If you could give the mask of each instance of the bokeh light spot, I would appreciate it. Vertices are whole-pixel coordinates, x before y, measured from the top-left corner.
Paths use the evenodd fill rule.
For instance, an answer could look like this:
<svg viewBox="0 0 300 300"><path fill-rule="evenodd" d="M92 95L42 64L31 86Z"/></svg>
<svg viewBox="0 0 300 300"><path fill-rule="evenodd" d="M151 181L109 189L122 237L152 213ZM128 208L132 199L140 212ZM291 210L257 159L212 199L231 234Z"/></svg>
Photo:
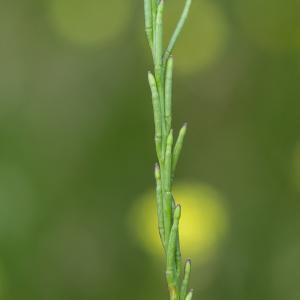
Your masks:
<svg viewBox="0 0 300 300"><path fill-rule="evenodd" d="M72 42L80 44L89 45L108 43L109 42L123 32L129 21L132 9L132 0L127 0L125 5L123 0L106 1L104 2L97 0L72 0L50 0L50 15L54 26L60 34Z"/></svg>
<svg viewBox="0 0 300 300"><path fill-rule="evenodd" d="M182 215L180 223L180 234L182 254L192 256L194 262L200 263L206 261L212 257L219 243L225 235L228 229L228 217L221 195L213 188L207 185L203 185L187 183L175 185L173 193L177 203L182 204ZM143 248L150 254L154 256L161 255L163 250L159 240L154 193L148 192L139 199L132 208L129 215L129 225L134 237Z"/></svg>
<svg viewBox="0 0 300 300"><path fill-rule="evenodd" d="M192 73L199 70L203 70L217 62L226 47L228 35L228 26L225 17L220 8L211 1L202 0L193 2L189 17L177 44L174 52L175 60L175 64L177 71L184 73ZM183 5L183 1L172 1L171 5L167 5L166 10L166 40L170 37L173 32L179 17Z"/></svg>

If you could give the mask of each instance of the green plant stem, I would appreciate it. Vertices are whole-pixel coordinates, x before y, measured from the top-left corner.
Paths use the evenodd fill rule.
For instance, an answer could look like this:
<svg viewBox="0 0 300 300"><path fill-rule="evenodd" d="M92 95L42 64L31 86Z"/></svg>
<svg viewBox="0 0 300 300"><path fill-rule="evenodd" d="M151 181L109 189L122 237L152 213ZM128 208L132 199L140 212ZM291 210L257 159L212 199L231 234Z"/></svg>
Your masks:
<svg viewBox="0 0 300 300"><path fill-rule="evenodd" d="M190 278L191 266L191 261L189 258L186 262L185 267L185 271L184 276L181 287L180 296L180 300L185 300L185 295L186 297L189 282Z"/></svg>
<svg viewBox="0 0 300 300"><path fill-rule="evenodd" d="M173 140L172 119L172 96L173 74L173 58L171 55L176 41L181 31L187 17L191 4L191 0L186 0L185 7L172 37L166 50L163 49L163 19L165 0L144 0L145 24L145 31L152 54L154 63L154 73L148 72L148 78L152 96L152 103L154 116L155 138L155 142L158 161L155 167L156 193L156 198L158 226L161 241L165 251L166 261L166 278L170 296L170 300L192 300L192 290L187 294L190 276L191 263L188 259L185 265L185 273L181 283L181 258L179 232L179 222L181 215L181 207L175 204L172 192L172 185L178 160L182 149L184 138L186 134L186 124L180 129L175 145Z"/></svg>
<svg viewBox="0 0 300 300"><path fill-rule="evenodd" d="M171 300L179 300L179 294L176 275L176 267L175 258L177 242L179 222L181 214L181 206L177 205L174 211L174 218L172 228L170 234L168 249L167 254L167 264L166 275L169 289L170 297Z"/></svg>
<svg viewBox="0 0 300 300"><path fill-rule="evenodd" d="M165 64L166 63L174 48L176 42L180 34L187 19L192 2L192 0L186 0L185 6L182 13L180 18L178 22L174 32L171 38L168 46L165 52L163 60Z"/></svg>
<svg viewBox="0 0 300 300"><path fill-rule="evenodd" d="M193 292L193 290L190 290L190 291L186 297L185 300L192 300Z"/></svg>
<svg viewBox="0 0 300 300"><path fill-rule="evenodd" d="M168 133L171 129L172 121L172 90L173 70L173 59L171 56L168 60L166 71L165 90L165 111L166 129Z"/></svg>
<svg viewBox="0 0 300 300"><path fill-rule="evenodd" d="M152 51L153 48L153 30L152 11L152 5L151 0L144 0L144 5L145 23L145 30L149 45Z"/></svg>
<svg viewBox="0 0 300 300"><path fill-rule="evenodd" d="M183 144L187 129L187 124L185 123L181 129L180 129L178 137L176 143L174 147L173 155L172 168L172 175L174 178L176 168L183 145Z"/></svg>

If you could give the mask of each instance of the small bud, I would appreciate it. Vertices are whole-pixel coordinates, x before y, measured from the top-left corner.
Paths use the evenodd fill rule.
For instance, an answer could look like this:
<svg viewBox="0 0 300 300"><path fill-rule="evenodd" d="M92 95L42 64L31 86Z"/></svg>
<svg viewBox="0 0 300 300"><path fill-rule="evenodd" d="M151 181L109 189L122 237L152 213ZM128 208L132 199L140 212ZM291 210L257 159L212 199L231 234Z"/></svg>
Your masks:
<svg viewBox="0 0 300 300"><path fill-rule="evenodd" d="M173 130L171 129L167 139L167 145L171 146L173 143Z"/></svg>
<svg viewBox="0 0 300 300"><path fill-rule="evenodd" d="M192 288L186 297L185 300L191 300L193 295L193 290Z"/></svg>
<svg viewBox="0 0 300 300"><path fill-rule="evenodd" d="M184 124L180 130L179 133L179 135L185 135L187 130L187 123L184 123Z"/></svg>
<svg viewBox="0 0 300 300"><path fill-rule="evenodd" d="M174 213L174 218L175 220L179 220L181 216L181 206L180 205L176 205Z"/></svg>
<svg viewBox="0 0 300 300"><path fill-rule="evenodd" d="M190 273L191 269L191 259L187 259L186 261L185 268L185 273Z"/></svg>

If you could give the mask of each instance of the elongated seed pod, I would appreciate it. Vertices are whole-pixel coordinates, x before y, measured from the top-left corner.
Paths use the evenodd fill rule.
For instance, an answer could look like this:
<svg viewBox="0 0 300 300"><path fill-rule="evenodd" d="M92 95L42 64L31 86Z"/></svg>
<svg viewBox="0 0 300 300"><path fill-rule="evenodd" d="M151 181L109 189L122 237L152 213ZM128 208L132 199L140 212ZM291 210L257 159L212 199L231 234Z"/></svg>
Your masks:
<svg viewBox="0 0 300 300"><path fill-rule="evenodd" d="M172 221L172 193L169 191L164 193L165 197L164 198L163 206L164 210L164 220L165 236L165 240L166 248L168 248L169 238L171 229Z"/></svg>
<svg viewBox="0 0 300 300"><path fill-rule="evenodd" d="M144 0L144 4L145 22L145 29L146 33L150 48L153 49L153 30L152 11L152 5L151 1L153 0Z"/></svg>
<svg viewBox="0 0 300 300"><path fill-rule="evenodd" d="M172 166L172 156L173 138L173 130L170 130L167 140L165 158L165 191L167 192L171 191L171 184Z"/></svg>
<svg viewBox="0 0 300 300"><path fill-rule="evenodd" d="M176 278L179 279L181 274L181 253L180 244L179 229L177 233L176 251Z"/></svg>
<svg viewBox="0 0 300 300"><path fill-rule="evenodd" d="M154 57L155 75L157 86L158 91L161 110L162 136L163 137L162 142L162 150L161 159L164 160L165 151L166 145L166 138L168 133L166 132L165 123L164 113L165 109L164 96L164 75L162 70L163 42L163 20L164 4L164 0L160 0L157 9L155 25L154 44Z"/></svg>
<svg viewBox="0 0 300 300"><path fill-rule="evenodd" d="M164 229L163 210L163 202L162 193L161 176L160 169L158 164L156 164L155 166L155 170L156 188L156 199L157 209L158 225L161 241L164 247L165 247L165 234Z"/></svg>
<svg viewBox="0 0 300 300"><path fill-rule="evenodd" d="M180 300L185 300L185 299L187 292L188 287L190 278L191 266L191 261L189 258L186 262L185 267L184 276L181 287L180 292Z"/></svg>
<svg viewBox="0 0 300 300"><path fill-rule="evenodd" d="M186 297L185 300L192 300L193 293L193 289L192 288Z"/></svg>
<svg viewBox="0 0 300 300"><path fill-rule="evenodd" d="M153 29L155 32L156 15L157 13L157 0L151 0L152 15L152 19Z"/></svg>
<svg viewBox="0 0 300 300"><path fill-rule="evenodd" d="M155 135L155 139L157 154L159 159L161 158L162 140L162 133L161 116L160 105L156 82L154 77L150 71L148 74L148 78L150 87L152 94L152 102L154 115Z"/></svg>
<svg viewBox="0 0 300 300"><path fill-rule="evenodd" d="M170 131L172 122L172 88L173 68L173 59L171 56L168 60L166 72L165 91L165 111L166 129L167 133Z"/></svg>
<svg viewBox="0 0 300 300"><path fill-rule="evenodd" d="M181 152L184 140L185 135L186 135L187 128L187 124L185 123L181 129L180 129L178 137L174 147L172 165L172 169L173 177L174 175L179 157Z"/></svg>
<svg viewBox="0 0 300 300"><path fill-rule="evenodd" d="M173 286L175 284L176 286L175 265L175 259L176 247L177 237L179 222L181 215L181 209L180 205L177 205L174 211L173 222L172 228L170 234L168 247L167 254L167 278L169 286Z"/></svg>
<svg viewBox="0 0 300 300"><path fill-rule="evenodd" d="M166 246L168 247L169 236L171 228L172 220L172 203L173 199L171 191L171 181L172 159L172 152L173 138L173 134L172 130L171 130L168 136L167 140L165 156L164 169L164 192L165 196L164 201L164 216L165 236Z"/></svg>
<svg viewBox="0 0 300 300"><path fill-rule="evenodd" d="M168 46L165 52L164 57L164 63L166 63L168 59L172 52L176 42L180 34L188 16L189 12L192 2L192 0L186 0L184 9L178 22L174 32L171 38Z"/></svg>
<svg viewBox="0 0 300 300"><path fill-rule="evenodd" d="M156 71L160 71L162 65L163 47L163 18L164 4L164 0L160 0L157 10L156 20L155 33L155 44L154 42L155 47L154 52L155 67Z"/></svg>

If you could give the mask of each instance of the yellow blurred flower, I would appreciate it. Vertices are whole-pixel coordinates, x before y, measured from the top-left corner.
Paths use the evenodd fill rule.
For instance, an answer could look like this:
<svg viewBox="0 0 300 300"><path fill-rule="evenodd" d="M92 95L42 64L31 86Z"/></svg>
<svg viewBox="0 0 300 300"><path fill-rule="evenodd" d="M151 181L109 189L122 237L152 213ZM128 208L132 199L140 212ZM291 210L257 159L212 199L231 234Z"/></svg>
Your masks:
<svg viewBox="0 0 300 300"><path fill-rule="evenodd" d="M207 185L203 185L187 183L175 185L173 192L176 202L182 205L182 215L180 223L180 236L183 255L187 255L193 257L193 261L197 263L205 261L213 255L219 242L224 236L228 228L228 221L227 214L220 195L215 189ZM156 256L161 256L163 251L160 242L158 233L156 211L154 193L148 192L139 199L132 208L129 215L129 223L130 229L138 243L150 254Z"/></svg>
<svg viewBox="0 0 300 300"><path fill-rule="evenodd" d="M105 1L105 2L97 0L49 0L49 12L54 28L64 37L74 43L86 45L103 44L109 42L121 33L129 22L133 4L133 0L126 0L126 6L123 0Z"/></svg>

